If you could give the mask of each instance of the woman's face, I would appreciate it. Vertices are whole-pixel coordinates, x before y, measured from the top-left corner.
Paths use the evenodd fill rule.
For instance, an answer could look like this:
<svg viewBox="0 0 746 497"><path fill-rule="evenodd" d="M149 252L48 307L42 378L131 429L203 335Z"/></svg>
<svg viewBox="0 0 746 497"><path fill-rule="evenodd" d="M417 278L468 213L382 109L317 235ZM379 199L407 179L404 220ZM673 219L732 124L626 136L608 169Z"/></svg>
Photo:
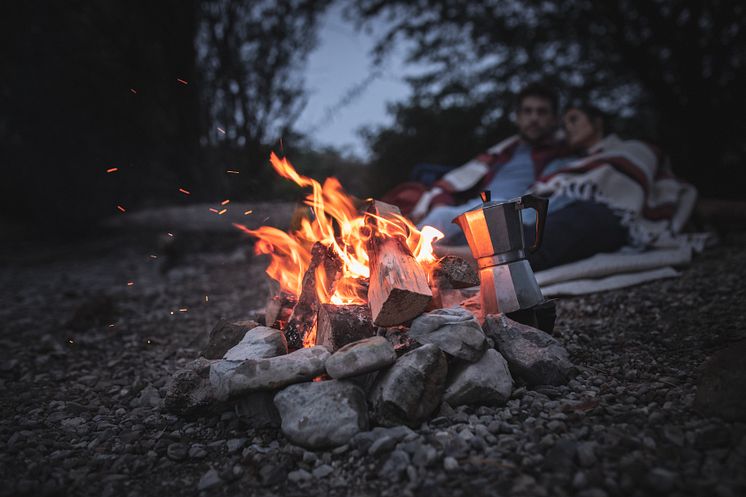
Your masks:
<svg viewBox="0 0 746 497"><path fill-rule="evenodd" d="M592 146L602 138L602 132L599 127L593 123L587 114L580 110L571 108L564 113L563 122L568 144L575 149L586 149Z"/></svg>

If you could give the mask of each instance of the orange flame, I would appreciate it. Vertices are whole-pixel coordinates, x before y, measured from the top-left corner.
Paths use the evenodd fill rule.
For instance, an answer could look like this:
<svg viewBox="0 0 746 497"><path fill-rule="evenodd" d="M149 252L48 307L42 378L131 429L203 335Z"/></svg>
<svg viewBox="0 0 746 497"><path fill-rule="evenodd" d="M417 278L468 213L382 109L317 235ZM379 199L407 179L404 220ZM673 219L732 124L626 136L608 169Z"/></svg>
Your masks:
<svg viewBox="0 0 746 497"><path fill-rule="evenodd" d="M400 215L383 218L369 214L360 214L352 198L346 194L336 178L328 177L322 185L314 179L300 175L285 157L279 158L273 151L270 156L271 165L279 175L294 182L301 187L312 187L312 192L305 198L305 204L312 208L313 219L302 218L298 231L287 233L272 227L262 226L254 231L236 223L235 226L256 238L255 250L256 254L270 254L270 262L265 272L280 284L281 290L297 296L301 293L302 280L311 260L311 248L316 241L332 248L343 263L343 271L332 295L327 293L324 270L316 272L316 290L321 302L339 304L364 304L365 287L364 283L370 274L366 243L370 235L366 220L367 215L375 218L379 235L400 238L411 251L416 260L427 268L436 261L431 244L444 236L436 229L426 225L421 232L407 219Z"/></svg>

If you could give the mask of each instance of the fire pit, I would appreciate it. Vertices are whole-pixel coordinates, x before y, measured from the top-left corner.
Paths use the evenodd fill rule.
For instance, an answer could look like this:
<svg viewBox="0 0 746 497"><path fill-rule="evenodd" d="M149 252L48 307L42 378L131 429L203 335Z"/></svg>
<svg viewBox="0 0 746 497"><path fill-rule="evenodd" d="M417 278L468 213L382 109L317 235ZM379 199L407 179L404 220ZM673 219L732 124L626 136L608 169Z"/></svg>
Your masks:
<svg viewBox="0 0 746 497"><path fill-rule="evenodd" d="M279 175L313 191L306 198L309 214L301 219L297 230L287 233L265 225L255 230L236 226L256 239L255 252L269 255L268 275L277 285L267 304L263 322L218 323L201 358L173 377L165 404L173 411L185 416L232 403L254 423L280 424L283 432L293 443L315 449L343 444L372 425L417 427L446 403L452 406L467 404L503 405L511 395L514 379L528 385L559 384L568 381L574 369L564 348L546 332L514 321L503 314L481 315L480 306L473 307L476 291L465 303L461 289L479 286L477 273L466 261L453 257L436 259L431 245L443 235L429 226L419 230L393 206L370 199L362 203L345 194L337 179L327 178L324 184L298 174L288 161L273 154L269 160Z"/></svg>

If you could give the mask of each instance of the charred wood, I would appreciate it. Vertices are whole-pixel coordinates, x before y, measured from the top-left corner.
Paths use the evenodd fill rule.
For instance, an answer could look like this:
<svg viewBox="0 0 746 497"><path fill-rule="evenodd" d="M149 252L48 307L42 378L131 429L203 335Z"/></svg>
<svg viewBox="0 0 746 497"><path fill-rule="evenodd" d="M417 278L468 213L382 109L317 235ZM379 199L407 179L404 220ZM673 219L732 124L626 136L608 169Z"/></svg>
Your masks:
<svg viewBox="0 0 746 497"><path fill-rule="evenodd" d="M342 263L332 248L317 242L313 245L311 252L311 261L303 277L301 294L289 320L284 330L289 349L298 349L303 347L303 341L315 325L319 306L319 297L317 291L317 285L320 270L323 279L320 283L324 286L325 291L329 294L333 293L334 287L341 275Z"/></svg>
<svg viewBox="0 0 746 497"><path fill-rule="evenodd" d="M316 337L316 344L325 346L332 352L350 343L375 335L376 329L372 322L371 312L368 306L364 304L358 305L344 305L323 304L319 306Z"/></svg>

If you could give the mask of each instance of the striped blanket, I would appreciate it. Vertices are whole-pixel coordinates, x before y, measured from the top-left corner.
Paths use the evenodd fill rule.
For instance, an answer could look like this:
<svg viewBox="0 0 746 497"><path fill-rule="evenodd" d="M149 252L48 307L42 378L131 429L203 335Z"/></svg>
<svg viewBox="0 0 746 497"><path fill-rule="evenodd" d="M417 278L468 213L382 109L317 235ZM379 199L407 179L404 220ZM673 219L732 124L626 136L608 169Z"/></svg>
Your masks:
<svg viewBox="0 0 746 497"><path fill-rule="evenodd" d="M590 150L588 156L562 165L555 169L550 165L532 187L531 192L544 196L555 198L561 197L595 201L606 204L621 216L623 224L629 229L631 245L639 247L669 247L679 245L677 237L693 210L697 195L696 188L674 177L666 158L652 147L640 141L630 140L623 141L615 135L609 135Z"/></svg>

